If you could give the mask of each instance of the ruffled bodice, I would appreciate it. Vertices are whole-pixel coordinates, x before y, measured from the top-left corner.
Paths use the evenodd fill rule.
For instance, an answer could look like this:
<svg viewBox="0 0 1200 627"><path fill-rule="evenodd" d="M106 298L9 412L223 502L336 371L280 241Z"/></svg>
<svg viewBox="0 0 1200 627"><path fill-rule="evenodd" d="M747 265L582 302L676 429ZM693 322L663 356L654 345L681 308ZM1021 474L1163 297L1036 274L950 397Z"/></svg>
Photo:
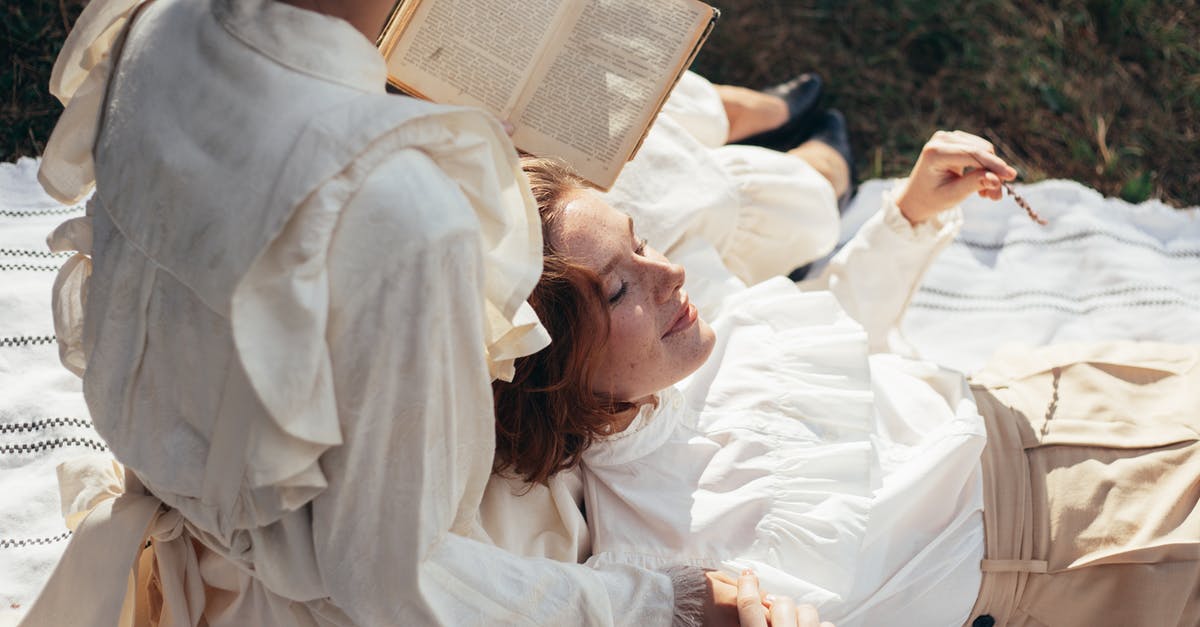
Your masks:
<svg viewBox="0 0 1200 627"><path fill-rule="evenodd" d="M719 342L707 365L678 387L660 392L657 407L646 406L628 429L591 447L584 455L585 503L593 533L593 562L620 561L656 566L680 559L708 567L751 563L768 580L772 569L789 574L791 594L805 584L808 599L835 600L848 595L854 579L855 559L865 534L877 460L872 440L872 395L866 357L866 333L840 309L829 293L803 294L783 278L751 287L737 300L754 305L735 307L713 323Z"/></svg>
<svg viewBox="0 0 1200 627"><path fill-rule="evenodd" d="M593 550L592 564L625 563L655 566L678 561L735 572L753 567L766 590L818 605L823 616L841 625L875 625L902 607L921 624L952 624L969 610L979 583L978 559L982 548L980 454L984 440L982 423L960 374L890 355L868 356L868 335L829 292L803 292L781 277L758 284L729 298L712 324L718 339L713 354L702 368L673 388L661 392L656 406L645 406L628 429L592 446L583 457L584 497Z"/></svg>

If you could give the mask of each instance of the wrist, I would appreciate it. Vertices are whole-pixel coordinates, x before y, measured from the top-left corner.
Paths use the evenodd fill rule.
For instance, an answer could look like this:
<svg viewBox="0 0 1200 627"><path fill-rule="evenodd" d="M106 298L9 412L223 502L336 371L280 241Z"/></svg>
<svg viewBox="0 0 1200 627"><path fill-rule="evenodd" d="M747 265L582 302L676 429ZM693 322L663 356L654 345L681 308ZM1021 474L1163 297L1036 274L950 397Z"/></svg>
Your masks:
<svg viewBox="0 0 1200 627"><path fill-rule="evenodd" d="M910 185L911 179L905 178L900 181L897 185L892 198L900 214L914 227L924 222L929 217L928 212L924 210L924 204L915 199L910 192Z"/></svg>

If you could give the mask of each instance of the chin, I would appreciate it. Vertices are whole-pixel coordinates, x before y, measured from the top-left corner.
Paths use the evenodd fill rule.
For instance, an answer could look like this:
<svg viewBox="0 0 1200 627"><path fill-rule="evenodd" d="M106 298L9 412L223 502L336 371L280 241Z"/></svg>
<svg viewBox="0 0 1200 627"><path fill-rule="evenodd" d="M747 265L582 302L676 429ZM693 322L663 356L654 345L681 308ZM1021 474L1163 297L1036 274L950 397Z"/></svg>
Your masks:
<svg viewBox="0 0 1200 627"><path fill-rule="evenodd" d="M700 341L703 348L702 353L702 357L693 369L698 368L706 362L714 349L716 338L716 333L704 319L697 320L697 327Z"/></svg>
<svg viewBox="0 0 1200 627"><path fill-rule="evenodd" d="M714 330L702 319L698 319L695 330L694 351L689 357L686 366L672 383L673 384L692 374L703 365L711 355L715 346L716 335Z"/></svg>

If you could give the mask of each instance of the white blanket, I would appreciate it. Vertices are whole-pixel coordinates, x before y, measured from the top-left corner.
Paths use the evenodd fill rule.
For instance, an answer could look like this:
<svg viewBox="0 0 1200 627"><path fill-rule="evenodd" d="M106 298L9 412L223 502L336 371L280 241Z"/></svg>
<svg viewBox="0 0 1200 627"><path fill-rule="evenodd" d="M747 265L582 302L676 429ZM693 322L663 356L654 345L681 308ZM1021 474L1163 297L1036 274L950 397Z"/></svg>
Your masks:
<svg viewBox="0 0 1200 627"><path fill-rule="evenodd" d="M1007 196L998 203L974 197L964 204L965 224L956 241L932 265L900 326L905 337L923 357L968 374L980 369L999 345L1017 343L1037 346L1060 342L1122 339L1200 344L1200 206L1180 211L1153 200L1137 205L1107 197L1074 181L1053 180L1017 186L1017 190L1048 223L1045 227L1034 222ZM892 182L871 180L863 185L844 223L844 238L880 205L880 192Z"/></svg>
<svg viewBox="0 0 1200 627"><path fill-rule="evenodd" d="M1001 343L1016 341L1036 345L1069 340L1134 339L1200 343L1200 206L1179 212L1154 201L1135 206L1103 197L1082 185L1066 181L1049 181L1018 188L1034 208L1051 222L1046 228L1031 222L1009 198L997 204L976 199L966 203L966 224L959 238L932 267L903 324L903 333L921 355L967 373L978 368ZM68 256L48 253L44 238L61 220L83 214L82 206L62 207L43 193L35 180L37 160L22 158L17 164L0 163L0 470L0 625L14 623L35 597L70 537L61 517L55 466L65 459L108 449L91 426L78 379L59 364L50 312L50 289L57 269ZM879 206L880 193L891 181L870 181L863 184L843 226L843 240Z"/></svg>
<svg viewBox="0 0 1200 627"><path fill-rule="evenodd" d="M83 206L63 207L43 193L35 178L38 161L24 157L16 164L0 163L0 470L0 625L14 623L36 596L70 537L61 515L55 467L65 459L108 449L93 429L82 396L80 380L60 365L50 310L50 294L56 271L70 255L49 253L44 238L63 220L83 214Z"/></svg>

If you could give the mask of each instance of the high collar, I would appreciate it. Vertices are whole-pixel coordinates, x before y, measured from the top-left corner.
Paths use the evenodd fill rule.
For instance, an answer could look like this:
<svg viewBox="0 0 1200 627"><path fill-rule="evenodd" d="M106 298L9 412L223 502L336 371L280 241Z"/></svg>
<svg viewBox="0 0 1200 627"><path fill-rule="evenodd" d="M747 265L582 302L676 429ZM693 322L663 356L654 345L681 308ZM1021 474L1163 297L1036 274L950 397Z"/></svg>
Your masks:
<svg viewBox="0 0 1200 627"><path fill-rule="evenodd" d="M273 0L213 0L213 12L216 19L234 37L284 66L311 76L368 92L384 93L386 81L386 64L375 45L344 20L301 9Z"/></svg>
<svg viewBox="0 0 1200 627"><path fill-rule="evenodd" d="M690 411L681 392L676 387L669 387L656 394L657 402L644 405L640 408L638 414L625 430L599 439L593 443L582 455L582 462L589 467L596 468L627 464L653 453L665 443L680 423L688 424L687 416Z"/></svg>

